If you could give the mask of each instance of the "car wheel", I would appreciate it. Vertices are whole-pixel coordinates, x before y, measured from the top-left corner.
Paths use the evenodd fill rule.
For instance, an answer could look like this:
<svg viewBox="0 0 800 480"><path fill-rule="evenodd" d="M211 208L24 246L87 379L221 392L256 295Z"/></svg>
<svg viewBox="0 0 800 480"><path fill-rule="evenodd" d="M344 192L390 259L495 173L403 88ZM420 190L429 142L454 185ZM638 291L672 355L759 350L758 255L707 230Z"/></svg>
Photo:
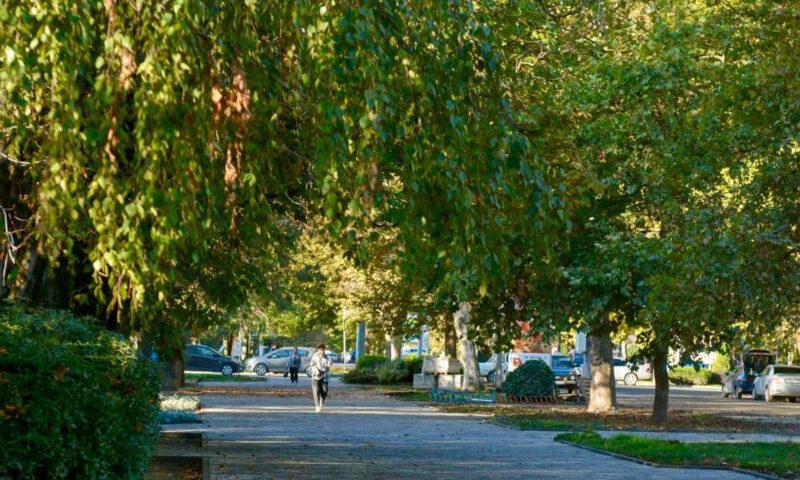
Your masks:
<svg viewBox="0 0 800 480"><path fill-rule="evenodd" d="M725 391L725 388L723 384L721 391L722 391L722 396L723 398L727 398L731 395Z"/></svg>
<svg viewBox="0 0 800 480"><path fill-rule="evenodd" d="M221 369L221 373L225 376L231 376L234 371L233 365L227 363L222 365Z"/></svg>
<svg viewBox="0 0 800 480"><path fill-rule="evenodd" d="M257 375L262 376L266 375L268 373L268 369L266 365L262 363L260 363L255 366L254 370Z"/></svg>
<svg viewBox="0 0 800 480"><path fill-rule="evenodd" d="M774 397L770 394L769 388L768 387L765 389L764 396L766 402L770 402L774 401Z"/></svg>
<svg viewBox="0 0 800 480"><path fill-rule="evenodd" d="M743 394L740 389L739 389L735 387L734 390L735 395L737 399L742 399L742 396Z"/></svg>
<svg viewBox="0 0 800 480"><path fill-rule="evenodd" d="M312 375L310 365L306 367L305 371L306 375L310 378Z"/></svg>
<svg viewBox="0 0 800 480"><path fill-rule="evenodd" d="M637 382L638 378L635 373L631 372L627 372L623 378L623 380L624 384L629 386L631 385L635 385Z"/></svg>
<svg viewBox="0 0 800 480"><path fill-rule="evenodd" d="M494 384L495 376L495 371L493 370L487 374L487 382L491 384Z"/></svg>

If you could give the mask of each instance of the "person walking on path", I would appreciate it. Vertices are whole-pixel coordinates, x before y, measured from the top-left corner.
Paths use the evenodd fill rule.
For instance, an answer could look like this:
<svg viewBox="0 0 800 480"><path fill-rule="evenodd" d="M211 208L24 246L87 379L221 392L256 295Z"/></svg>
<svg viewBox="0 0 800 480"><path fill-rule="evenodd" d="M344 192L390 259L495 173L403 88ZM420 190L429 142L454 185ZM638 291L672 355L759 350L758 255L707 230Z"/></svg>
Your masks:
<svg viewBox="0 0 800 480"><path fill-rule="evenodd" d="M309 364L312 375L312 394L316 408L316 412L320 412L327 396L328 384L328 374L332 363L325 353L325 344L318 345L317 351L313 354Z"/></svg>
<svg viewBox="0 0 800 480"><path fill-rule="evenodd" d="M290 373L290 379L291 383L298 383L298 373L301 363L301 358L296 345L294 347L288 358L288 369Z"/></svg>

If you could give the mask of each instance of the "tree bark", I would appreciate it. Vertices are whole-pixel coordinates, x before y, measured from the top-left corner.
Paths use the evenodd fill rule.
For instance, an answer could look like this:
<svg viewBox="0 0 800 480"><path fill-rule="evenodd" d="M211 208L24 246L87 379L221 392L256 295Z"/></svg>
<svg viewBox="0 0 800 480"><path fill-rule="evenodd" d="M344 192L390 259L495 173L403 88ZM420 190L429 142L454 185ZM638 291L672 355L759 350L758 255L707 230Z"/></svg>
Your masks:
<svg viewBox="0 0 800 480"><path fill-rule="evenodd" d="M457 358L457 353L456 336L453 323L449 316L446 316L444 324L445 344L445 356L452 358Z"/></svg>
<svg viewBox="0 0 800 480"><path fill-rule="evenodd" d="M800 328L799 326L795 332L794 341L795 339L795 345L799 355L800 353Z"/></svg>
<svg viewBox="0 0 800 480"><path fill-rule="evenodd" d="M667 369L667 350L658 347L653 353L652 364L655 382L655 392L652 415L652 421L659 423L668 423L668 417L669 380Z"/></svg>
<svg viewBox="0 0 800 480"><path fill-rule="evenodd" d="M474 385L480 388L481 380L476 352L468 337L469 329L469 304L463 301L459 306L458 310L453 314L453 322L458 342L458 358L462 365L464 376L464 386Z"/></svg>
<svg viewBox="0 0 800 480"><path fill-rule="evenodd" d="M502 386L504 372L503 370L504 360L504 356L503 352L497 352L495 355L495 367L494 384L495 388L501 388Z"/></svg>
<svg viewBox="0 0 800 480"><path fill-rule="evenodd" d="M615 382L613 366L613 347L609 332L597 329L589 331L589 360L591 364L591 374L590 395L588 411L594 413L606 413L616 409L616 399ZM606 324L608 314L604 314L603 324Z"/></svg>
<svg viewBox="0 0 800 480"><path fill-rule="evenodd" d="M175 349L171 353L171 358L166 359L163 363L164 370L162 380L162 389L167 390L176 390L184 386L184 362L183 351Z"/></svg>
<svg viewBox="0 0 800 480"><path fill-rule="evenodd" d="M402 349L402 336L396 335L391 337L390 348L390 360L396 360L401 357Z"/></svg>
<svg viewBox="0 0 800 480"><path fill-rule="evenodd" d="M384 354L387 359L391 359L392 353L392 336L387 331L385 334L385 347Z"/></svg>
<svg viewBox="0 0 800 480"><path fill-rule="evenodd" d="M233 349L234 338L234 334L231 330L231 332L229 332L227 338L226 338L224 347L225 351L225 355L230 356L232 355Z"/></svg>
<svg viewBox="0 0 800 480"><path fill-rule="evenodd" d="M42 283L45 272L43 267L46 262L39 254L38 247L32 246L28 259L25 280L18 299L22 302L33 303L39 295L39 291Z"/></svg>

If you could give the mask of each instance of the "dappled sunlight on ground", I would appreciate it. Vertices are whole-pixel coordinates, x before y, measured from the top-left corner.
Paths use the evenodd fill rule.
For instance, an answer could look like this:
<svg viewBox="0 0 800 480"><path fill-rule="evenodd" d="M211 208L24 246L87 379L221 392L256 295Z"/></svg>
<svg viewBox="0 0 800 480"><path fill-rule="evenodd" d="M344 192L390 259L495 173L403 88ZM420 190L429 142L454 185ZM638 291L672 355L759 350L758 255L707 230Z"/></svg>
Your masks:
<svg viewBox="0 0 800 480"><path fill-rule="evenodd" d="M562 479L639 479L717 480L721 478L742 479L750 477L729 472L712 472L676 469L662 470L632 463L553 442L554 432L521 431L487 423L486 416L467 413L445 413L436 408L415 402L402 402L367 389L351 389L344 386L332 390L323 412L314 412L309 390L301 391L302 395L270 395L268 389L259 389L260 394L224 395L217 390L202 395L203 408L201 415L204 423L189 429L205 432L205 449L209 454L211 479L306 478L369 479L377 478L500 479L551 477Z"/></svg>

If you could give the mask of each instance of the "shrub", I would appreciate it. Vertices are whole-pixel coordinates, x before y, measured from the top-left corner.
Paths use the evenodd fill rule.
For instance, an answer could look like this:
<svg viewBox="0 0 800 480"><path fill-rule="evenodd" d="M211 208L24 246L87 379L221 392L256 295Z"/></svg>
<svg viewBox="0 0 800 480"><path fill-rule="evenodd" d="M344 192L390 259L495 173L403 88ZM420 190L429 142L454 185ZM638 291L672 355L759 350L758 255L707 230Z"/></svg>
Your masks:
<svg viewBox="0 0 800 480"><path fill-rule="evenodd" d="M122 337L97 327L89 320L75 317L65 312L46 310L33 310L7 307L0 310L0 430L0 478L100 478L135 479L143 477L158 435L157 425L159 372L149 360L137 356L132 344Z"/></svg>
<svg viewBox="0 0 800 480"><path fill-rule="evenodd" d="M696 370L694 367L677 367L669 370L669 378L671 382L677 385L708 385L722 383L719 375L714 373L710 370L701 368Z"/></svg>
<svg viewBox="0 0 800 480"><path fill-rule="evenodd" d="M410 383L413 378L413 374L421 372L422 358L412 358L400 359L389 362L382 356L368 356L361 358L377 357L382 358L383 362L376 362L367 368L363 368L357 364L356 369L349 371L343 376L343 380L347 383L360 384L379 384L384 385L402 383Z"/></svg>
<svg viewBox="0 0 800 480"><path fill-rule="evenodd" d="M553 395L556 390L555 378L549 366L540 360L534 360L523 363L520 367L509 373L502 385L503 390L507 395L521 397L526 396L537 397Z"/></svg>
<svg viewBox="0 0 800 480"><path fill-rule="evenodd" d="M358 359L356 365L356 369L370 369L379 364L386 363L389 361L384 355L365 355Z"/></svg>
<svg viewBox="0 0 800 480"><path fill-rule="evenodd" d="M160 411L158 415L158 424L202 423L196 411L200 406L199 397L195 396L175 394L167 395L159 394L160 404Z"/></svg>
<svg viewBox="0 0 800 480"><path fill-rule="evenodd" d="M401 360L404 364L408 371L408 377L409 381L413 381L413 375L416 374L421 373L424 356L411 355L406 357Z"/></svg>
<svg viewBox="0 0 800 480"><path fill-rule="evenodd" d="M200 408L200 404L199 397L192 395L170 394L160 394L159 397L160 407L161 411L175 410L178 411L194 411Z"/></svg>
<svg viewBox="0 0 800 480"><path fill-rule="evenodd" d="M731 371L731 360L729 355L725 353L721 352L717 352L715 359L710 368L713 373L720 375L724 375Z"/></svg>
<svg viewBox="0 0 800 480"><path fill-rule="evenodd" d="M166 410L158 412L158 420L159 424L181 424L202 423L202 421L196 413L191 411L175 410Z"/></svg>
<svg viewBox="0 0 800 480"><path fill-rule="evenodd" d="M355 369L345 373L342 378L345 383L358 384L378 384L377 375L373 369L362 370L364 369Z"/></svg>

